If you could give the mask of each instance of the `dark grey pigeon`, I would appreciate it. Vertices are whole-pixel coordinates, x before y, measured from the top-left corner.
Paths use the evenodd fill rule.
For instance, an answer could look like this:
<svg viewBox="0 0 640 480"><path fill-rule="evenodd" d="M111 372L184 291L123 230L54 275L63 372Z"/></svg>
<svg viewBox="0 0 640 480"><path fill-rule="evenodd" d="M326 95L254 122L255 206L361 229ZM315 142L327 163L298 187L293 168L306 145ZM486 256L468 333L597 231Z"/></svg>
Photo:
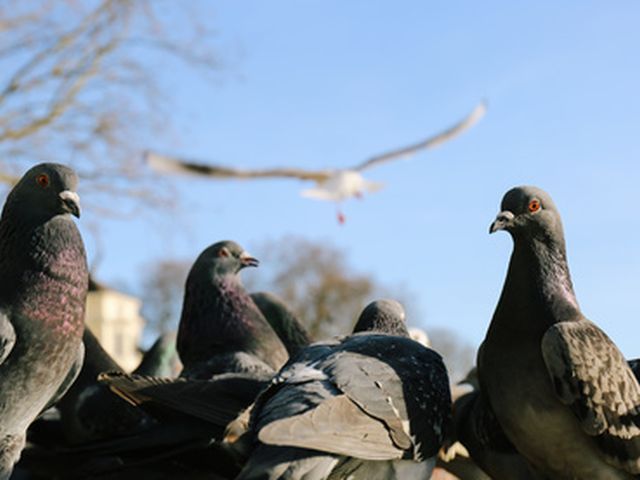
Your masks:
<svg viewBox="0 0 640 480"><path fill-rule="evenodd" d="M24 445L26 428L41 412L60 398L71 384L82 363L83 353L82 341L84 313L88 281L86 254L80 234L70 215L79 216L79 198L76 192L77 176L70 168L62 165L46 163L35 166L27 172L9 193L0 220L0 479L8 478Z"/></svg>
<svg viewBox="0 0 640 480"><path fill-rule="evenodd" d="M131 405L113 393L108 386L98 382L98 375L107 372L123 374L123 370L102 347L89 328L85 328L83 339L85 350L84 361L80 373L67 393L55 404L60 414L58 419L39 418L29 429L29 442L43 447L72 446L130 435L148 429L155 421L143 411ZM175 334L166 334L161 336L145 354L135 372L145 372L161 374L172 374L176 371L173 366L177 356L175 348Z"/></svg>
<svg viewBox="0 0 640 480"><path fill-rule="evenodd" d="M207 380L181 378L177 379L135 374L129 375L118 373L101 375L101 380L120 396L132 404L147 412L163 424L174 422L176 418L199 422L194 434L201 435L202 427L205 423L211 427L203 433L212 448L217 446L215 441L220 441L228 423L236 418L241 411L251 405L257 396L269 383L275 372L252 371L242 373L234 372L215 375ZM279 298L272 294L260 292L250 295L291 355L309 344L309 337L294 315ZM184 420L184 429L190 428ZM206 455L211 456L210 450Z"/></svg>
<svg viewBox="0 0 640 480"><path fill-rule="evenodd" d="M177 372L179 361L176 345L176 334L171 332L160 335L151 347L145 352L139 365L132 373L137 375L167 377L174 376Z"/></svg>
<svg viewBox="0 0 640 480"><path fill-rule="evenodd" d="M250 294L252 299L280 339L287 350L289 357L296 355L301 349L309 345L311 341L307 332L295 315L280 298L273 294L266 292L258 292Z"/></svg>
<svg viewBox="0 0 640 480"><path fill-rule="evenodd" d="M230 372L258 372L271 373L281 367L288 358L286 349L242 285L239 273L245 266L258 266L258 261L249 255L236 242L223 241L210 246L202 252L190 270L186 283L184 300L177 340L177 348L184 367L181 376L197 379L206 379L218 374Z"/></svg>
<svg viewBox="0 0 640 480"><path fill-rule="evenodd" d="M478 357L478 368L482 388L505 434L523 456L541 472L555 479L629 479L640 472L640 386L619 350L603 331L583 316L574 293L567 262L564 236L560 216L549 194L536 187L518 187L507 192L502 201L501 211L490 227L490 232L505 230L512 235L514 247L502 293Z"/></svg>
<svg viewBox="0 0 640 480"><path fill-rule="evenodd" d="M387 334L380 319L363 319L360 324L378 325L375 332L363 331L342 339L310 345L287 363L252 406L249 437L255 442L253 450L237 480L273 479L310 480L333 478L349 478L358 480L429 478L449 420L451 405L447 373L441 358L438 354L406 337ZM383 318L387 311L384 304L366 310L362 315L381 314Z"/></svg>
<svg viewBox="0 0 640 480"><path fill-rule="evenodd" d="M67 393L57 404L60 414L63 433L68 444L74 445L126 435L148 428L154 421L140 410L135 408L116 396L104 385L98 383L98 377L101 373L122 371L120 367L102 347L91 331L86 327L83 337L83 341L85 348L85 360L78 377Z"/></svg>
<svg viewBox="0 0 640 480"><path fill-rule="evenodd" d="M469 474L474 470L469 461L464 464L466 471L464 476L458 474L459 478L490 478L494 480L531 480L544 478L535 473L524 458L520 455L504 433L494 414L480 389L477 376L477 369L473 368L466 377L453 390L453 428L450 442L458 442L465 448L475 465L487 475L475 473L473 477ZM456 475L456 457L448 462L442 462L442 467Z"/></svg>

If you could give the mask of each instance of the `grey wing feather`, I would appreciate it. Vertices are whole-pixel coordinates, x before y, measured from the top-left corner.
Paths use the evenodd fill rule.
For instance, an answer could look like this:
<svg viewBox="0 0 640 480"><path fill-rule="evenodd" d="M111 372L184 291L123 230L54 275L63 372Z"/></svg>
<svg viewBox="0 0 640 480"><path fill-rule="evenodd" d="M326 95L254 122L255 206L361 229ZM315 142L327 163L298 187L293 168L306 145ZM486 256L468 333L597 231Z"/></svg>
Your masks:
<svg viewBox="0 0 640 480"><path fill-rule="evenodd" d="M16 340L16 334L13 326L10 321L8 316L4 313L0 311L0 365L2 365L12 350Z"/></svg>
<svg viewBox="0 0 640 480"><path fill-rule="evenodd" d="M261 442L272 445L294 446L371 460L401 459L404 452L389 441L389 433L382 422L373 420L345 395L338 395L325 400L316 407L302 414L281 419L268 424L260 430L258 437Z"/></svg>
<svg viewBox="0 0 640 480"><path fill-rule="evenodd" d="M486 112L486 105L484 101L476 106L472 112L461 121L449 128L435 135L414 144L387 152L370 158L364 162L354 167L353 170L360 171L388 161L410 156L421 150L432 148L437 146L456 137L464 131L472 126L483 117Z"/></svg>
<svg viewBox="0 0 640 480"><path fill-rule="evenodd" d="M434 437L442 435L443 422L429 422L431 415L447 417L450 411L450 398L446 407L442 408L438 399L430 402L423 392L412 390L409 385L414 378L407 379L408 365L386 363L374 356L355 352L340 351L323 359L290 366L290 371L283 371L258 401L256 425L259 439L265 443L315 449L342 455L374 460L427 457L436 453L442 441ZM351 338L349 345L364 348L374 335L358 339ZM443 388L448 396L448 381L442 364ZM424 441L424 445L415 445L414 435ZM416 388L427 389L428 378ZM426 431L431 428L441 430L433 436ZM422 377L424 372L412 365L413 370ZM406 355L406 362L421 359ZM416 398L426 403L419 405L412 403ZM399 377L398 370L403 370L403 379ZM438 365L429 365L435 370L439 370Z"/></svg>
<svg viewBox="0 0 640 480"><path fill-rule="evenodd" d="M237 416L240 411L249 406L268 382L268 378L259 378L246 374L226 374L218 375L209 380L192 380L181 378L167 378L132 375L114 372L100 375L99 381L108 385L111 390L123 399L136 406L150 402L178 412L204 420L220 427L224 427Z"/></svg>
<svg viewBox="0 0 640 480"><path fill-rule="evenodd" d="M344 352L337 354L335 360L327 369L339 389L347 394L349 398L370 416L379 420L385 424L394 443L399 449L409 449L413 443L404 429L402 422L408 418L406 406L403 400L403 386L402 382L392 367L385 363L369 357L348 352ZM344 356L344 361L338 361Z"/></svg>
<svg viewBox="0 0 640 480"><path fill-rule="evenodd" d="M256 169L250 170L233 168L220 165L199 163L189 160L176 158L151 152L146 152L145 157L148 164L155 170L167 173L183 173L220 178L232 178L243 179L266 178L280 177L295 178L302 180L309 180L317 182L327 180L331 175L332 171L322 170L315 171L295 168L284 168Z"/></svg>
<svg viewBox="0 0 640 480"><path fill-rule="evenodd" d="M640 473L640 386L622 354L605 333L588 320L572 322L562 322L548 329L542 340L542 354L556 392L561 401L570 407L579 420L583 429L588 435L593 436L610 463L633 473Z"/></svg>
<svg viewBox="0 0 640 480"><path fill-rule="evenodd" d="M270 388L262 394L256 403L256 417L252 419L258 433L258 439L265 444L313 449L341 455L355 456L372 459L401 458L403 451L394 445L383 422L376 420L366 413L338 389L323 367L322 357L326 357L328 345L314 345L305 351L305 362L300 355L297 362L288 366L274 379Z"/></svg>

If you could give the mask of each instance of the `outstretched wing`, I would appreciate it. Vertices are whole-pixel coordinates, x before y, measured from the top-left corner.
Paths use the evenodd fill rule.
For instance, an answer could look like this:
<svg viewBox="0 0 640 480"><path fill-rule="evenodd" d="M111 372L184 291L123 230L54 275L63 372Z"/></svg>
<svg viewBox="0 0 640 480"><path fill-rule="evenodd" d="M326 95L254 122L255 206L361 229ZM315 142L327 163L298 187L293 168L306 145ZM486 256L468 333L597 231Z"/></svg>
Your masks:
<svg viewBox="0 0 640 480"><path fill-rule="evenodd" d="M562 402L570 407L579 420L584 431L595 438L609 463L635 474L640 473L640 386L620 351L604 332L591 322L584 320L557 324L548 329L542 340L542 354L553 383L556 393Z"/></svg>
<svg viewBox="0 0 640 480"><path fill-rule="evenodd" d="M476 106L472 112L461 121L449 128L437 134L419 142L408 146L397 149L372 157L352 169L354 170L361 171L379 164L396 159L413 155L421 150L433 148L441 144L454 138L472 126L484 116L487 108L485 102L482 102Z"/></svg>
<svg viewBox="0 0 640 480"><path fill-rule="evenodd" d="M250 170L233 168L220 165L199 163L192 161L158 154L154 152L146 152L145 155L146 162L155 170L166 173L182 173L219 178L251 179L260 178L272 178L276 177L294 178L319 182L328 179L332 172L321 170L316 171L293 168L284 168L256 169Z"/></svg>

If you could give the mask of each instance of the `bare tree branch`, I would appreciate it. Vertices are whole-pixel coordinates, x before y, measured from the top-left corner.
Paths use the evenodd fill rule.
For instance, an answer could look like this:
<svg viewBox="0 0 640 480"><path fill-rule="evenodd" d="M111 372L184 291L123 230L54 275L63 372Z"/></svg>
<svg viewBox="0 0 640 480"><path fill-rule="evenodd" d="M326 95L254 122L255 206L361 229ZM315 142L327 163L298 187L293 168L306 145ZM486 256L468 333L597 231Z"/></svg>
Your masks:
<svg viewBox="0 0 640 480"><path fill-rule="evenodd" d="M199 19L212 17L199 12L191 16L189 12L207 7L156 0L89 0L82 2L71 0L48 1L24 0L10 8L0 5L0 183L11 184L29 165L44 160L68 163L77 170L90 197L83 203L90 208L100 207L99 215L109 212L120 216L149 206L168 205L173 199L170 188L158 188L158 179L145 174L145 168L141 160L142 145L162 128L170 128L166 120L171 117L161 110L168 106L161 77L155 74L149 57L166 62L178 60L187 66L214 72L218 67L209 28L202 26ZM128 200L112 204L104 203L103 198L108 195L118 195ZM175 21L186 21L181 29L176 34Z"/></svg>

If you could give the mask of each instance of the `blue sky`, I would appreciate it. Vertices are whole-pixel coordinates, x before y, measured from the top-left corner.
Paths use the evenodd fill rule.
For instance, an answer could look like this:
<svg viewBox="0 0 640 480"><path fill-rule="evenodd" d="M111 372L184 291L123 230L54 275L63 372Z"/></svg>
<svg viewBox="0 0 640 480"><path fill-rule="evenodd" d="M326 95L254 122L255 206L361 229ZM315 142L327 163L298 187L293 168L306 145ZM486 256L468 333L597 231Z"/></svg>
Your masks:
<svg viewBox="0 0 640 480"><path fill-rule="evenodd" d="M561 2L287 1L272 2L227 0L205 4L220 38L220 53L226 66L215 81L179 69L157 70L172 91L176 132L152 140L150 148L247 168L289 165L311 168L351 165L377 153L418 140L460 119L482 98L489 100L489 113L473 130L433 151L371 170L367 178L387 184L381 192L345 204L346 226L337 225L334 205L298 197L306 184L294 181L218 182L182 177L172 180L184 203L178 218L155 230L143 221L110 222L105 229L105 256L97 273L104 282L138 285L141 266L155 258L194 257L209 243L230 237L248 248L289 234L330 241L345 249L354 268L391 285L405 285L416 297L422 317L409 320L424 327L447 326L477 346L484 336L500 292L512 248L508 234L487 234L504 192L517 184L535 184L550 192L563 216L570 264L577 296L585 314L608 332L627 356L640 357L638 287L640 230L637 210L640 148L640 28L640 3L629 1L605 2L569 1Z"/></svg>

